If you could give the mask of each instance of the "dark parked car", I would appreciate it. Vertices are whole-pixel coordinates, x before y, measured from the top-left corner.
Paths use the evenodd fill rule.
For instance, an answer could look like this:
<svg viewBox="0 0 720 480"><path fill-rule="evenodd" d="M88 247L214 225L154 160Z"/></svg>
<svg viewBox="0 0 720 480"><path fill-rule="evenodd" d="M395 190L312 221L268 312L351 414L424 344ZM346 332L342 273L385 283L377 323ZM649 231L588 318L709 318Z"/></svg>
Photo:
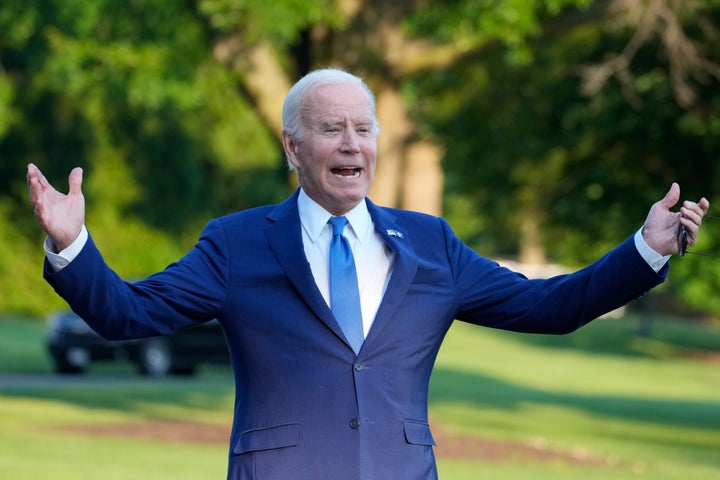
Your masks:
<svg viewBox="0 0 720 480"><path fill-rule="evenodd" d="M128 361L136 364L142 374L160 376L168 374L193 374L199 364L229 364L229 356L224 335L219 322L215 320L169 335L134 340L112 341L105 340L91 329L83 319L71 311L59 311L49 317L46 338L46 345L54 363L55 370L60 373L83 373L93 361Z"/></svg>

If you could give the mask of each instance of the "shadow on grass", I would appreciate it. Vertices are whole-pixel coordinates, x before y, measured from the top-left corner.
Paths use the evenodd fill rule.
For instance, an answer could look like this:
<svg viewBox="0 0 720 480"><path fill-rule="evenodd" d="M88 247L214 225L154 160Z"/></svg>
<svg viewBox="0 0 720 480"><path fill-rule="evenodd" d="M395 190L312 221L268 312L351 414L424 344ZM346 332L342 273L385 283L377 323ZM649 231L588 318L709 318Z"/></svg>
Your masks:
<svg viewBox="0 0 720 480"><path fill-rule="evenodd" d="M555 407L584 412L595 416L670 427L683 427L717 432L720 428L720 401L695 401L594 394L588 395L571 392L555 392L509 383L493 377L436 366L431 382L430 403L441 403L465 405L519 412L529 404ZM191 379L159 379L124 377L88 378L86 383L75 381L51 388L15 389L4 389L1 395L9 397L42 399L68 403L90 409L108 409L156 417L163 407L232 413L234 390L232 376L216 373Z"/></svg>
<svg viewBox="0 0 720 480"><path fill-rule="evenodd" d="M228 373L214 373L188 378L162 378L140 377L135 375L63 376L47 376L54 379L46 387L19 388L4 388L1 395L7 397L40 399L66 403L89 409L114 410L155 418L162 415L163 406L173 411L185 409L194 409L232 414L234 394L234 386L232 374Z"/></svg>
<svg viewBox="0 0 720 480"><path fill-rule="evenodd" d="M511 332L499 332L507 338L522 344L558 349L580 350L588 354L615 355L624 357L645 358L688 358L701 353L716 355L720 359L720 329L706 326L697 322L683 321L633 316L617 319L598 319L568 335L549 335L535 334L531 335Z"/></svg>
<svg viewBox="0 0 720 480"><path fill-rule="evenodd" d="M539 389L516 385L490 377L446 368L437 367L433 374L430 393L431 405L435 402L444 403L472 404L479 407L511 411L519 411L529 403L581 411L597 416L664 426L684 427L712 431L720 431L720 402L680 400L603 395L586 395L570 392L564 393L551 392Z"/></svg>

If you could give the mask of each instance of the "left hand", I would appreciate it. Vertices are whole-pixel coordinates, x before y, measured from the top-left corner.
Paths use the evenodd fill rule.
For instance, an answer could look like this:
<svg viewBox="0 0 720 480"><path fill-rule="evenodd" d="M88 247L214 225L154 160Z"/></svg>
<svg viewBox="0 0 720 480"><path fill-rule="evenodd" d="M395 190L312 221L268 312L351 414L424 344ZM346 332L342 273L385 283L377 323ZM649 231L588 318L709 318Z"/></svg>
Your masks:
<svg viewBox="0 0 720 480"><path fill-rule="evenodd" d="M709 201L703 197L698 202L684 201L679 212L671 212L670 208L676 205L680 197L680 189L678 183L673 183L664 198L653 204L643 226L642 233L645 242L654 250L662 255L678 254L678 234L681 223L686 229L688 234L688 248L696 243L701 223L709 208Z"/></svg>

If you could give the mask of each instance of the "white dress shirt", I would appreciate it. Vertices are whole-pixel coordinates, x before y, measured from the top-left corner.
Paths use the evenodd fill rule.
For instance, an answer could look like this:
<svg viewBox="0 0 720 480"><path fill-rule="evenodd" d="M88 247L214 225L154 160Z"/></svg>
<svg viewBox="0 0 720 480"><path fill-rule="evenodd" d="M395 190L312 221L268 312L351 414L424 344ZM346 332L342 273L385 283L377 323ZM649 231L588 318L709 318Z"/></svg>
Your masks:
<svg viewBox="0 0 720 480"><path fill-rule="evenodd" d="M374 319L382 299L390 277L395 255L385 244L375 229L365 202L363 201L344 216L349 220L343 233L347 237L352 250L357 272L363 323L364 336L366 337ZM333 216L313 200L301 189L298 199L298 207L301 224L304 250L317 286L329 307L330 305L329 278L329 247L332 235L332 227L327 221Z"/></svg>
<svg viewBox="0 0 720 480"><path fill-rule="evenodd" d="M666 264L671 257L671 255L664 256L652 249L645 241L642 235L642 228L637 231L634 237L634 243L640 255L656 273Z"/></svg>

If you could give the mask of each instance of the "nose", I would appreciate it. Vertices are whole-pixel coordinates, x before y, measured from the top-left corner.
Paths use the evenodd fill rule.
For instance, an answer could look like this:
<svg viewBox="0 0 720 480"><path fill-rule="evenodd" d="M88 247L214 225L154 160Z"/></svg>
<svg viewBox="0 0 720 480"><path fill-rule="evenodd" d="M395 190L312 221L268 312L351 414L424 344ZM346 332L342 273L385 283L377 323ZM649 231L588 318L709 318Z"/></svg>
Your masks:
<svg viewBox="0 0 720 480"><path fill-rule="evenodd" d="M342 143L340 147L341 151L348 153L358 153L360 150L359 134L350 128L345 128L342 139Z"/></svg>

